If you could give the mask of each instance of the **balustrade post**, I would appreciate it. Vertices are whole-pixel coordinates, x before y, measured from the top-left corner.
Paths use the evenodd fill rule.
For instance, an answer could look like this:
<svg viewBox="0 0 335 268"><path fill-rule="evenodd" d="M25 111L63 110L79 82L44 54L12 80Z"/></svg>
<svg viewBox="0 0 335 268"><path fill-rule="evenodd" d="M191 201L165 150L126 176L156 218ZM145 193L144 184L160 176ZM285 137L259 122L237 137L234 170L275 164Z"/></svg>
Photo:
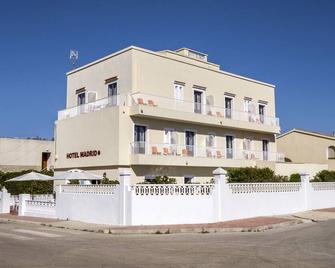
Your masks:
<svg viewBox="0 0 335 268"><path fill-rule="evenodd" d="M213 193L213 209L214 213L213 220L214 222L221 221L222 219L223 196L225 193L225 189L227 186L227 171L222 168L217 168L217 169L213 171L214 180L215 186Z"/></svg>
<svg viewBox="0 0 335 268"><path fill-rule="evenodd" d="M26 210L26 200L30 200L31 199L31 195L29 194L20 194L19 197L19 210L18 215L20 216L24 216L24 214Z"/></svg>
<svg viewBox="0 0 335 268"><path fill-rule="evenodd" d="M120 220L120 225L127 225L131 224L131 198L130 191L131 173L131 169L129 168L119 168L118 170L118 174L120 185L119 191L120 205L120 212L119 216Z"/></svg>
<svg viewBox="0 0 335 268"><path fill-rule="evenodd" d="M300 173L301 182L304 194L304 210L308 210L309 208L309 204L310 186L310 175L307 173Z"/></svg>
<svg viewBox="0 0 335 268"><path fill-rule="evenodd" d="M3 187L1 192L0 195L0 214L3 213L10 213L10 195L5 187Z"/></svg>

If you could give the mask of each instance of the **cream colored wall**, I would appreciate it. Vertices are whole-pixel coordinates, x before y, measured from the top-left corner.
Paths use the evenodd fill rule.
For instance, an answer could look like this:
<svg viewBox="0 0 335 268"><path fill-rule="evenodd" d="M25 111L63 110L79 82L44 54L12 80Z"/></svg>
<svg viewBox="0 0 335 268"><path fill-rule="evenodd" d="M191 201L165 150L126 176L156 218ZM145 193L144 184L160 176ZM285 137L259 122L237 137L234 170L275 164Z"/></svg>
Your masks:
<svg viewBox="0 0 335 268"><path fill-rule="evenodd" d="M328 165L326 164L314 164L310 163L306 164L284 163L276 163L275 169L275 173L279 175L289 176L294 173L306 173L310 175L311 179L320 171L323 170L328 169Z"/></svg>
<svg viewBox="0 0 335 268"><path fill-rule="evenodd" d="M295 132L292 132L277 139L277 145L278 151L285 152L285 157L289 159L295 163L315 163L328 164L330 169L335 166L333 163L335 160L327 160L327 151L329 146L335 146L335 140L318 137L311 135L304 134Z"/></svg>
<svg viewBox="0 0 335 268"><path fill-rule="evenodd" d="M130 92L132 88L131 70L132 58L132 50L127 50L122 53L108 59L97 64L92 65L87 68L82 69L73 73L68 74L67 79L67 101L66 108L72 107L77 105L77 98L75 93L77 89L80 89L84 87L88 91L93 91L98 93L97 99L101 99L108 96L108 88L105 82L106 79L117 76L118 78L118 93L122 94Z"/></svg>
<svg viewBox="0 0 335 268"><path fill-rule="evenodd" d="M219 106L223 107L224 103L224 93L228 92L236 95L234 102L234 109L243 111L244 97L251 97L253 102L257 104L259 100L268 101L267 112L267 116L275 116L275 103L274 88L270 86L225 74L205 68L203 68L171 59L144 52L135 49L133 52L134 78L134 82L133 86L134 90L166 97L174 98L174 80L186 83L184 90L184 99L193 103L193 85L206 87L206 95L214 96L214 106Z"/></svg>
<svg viewBox="0 0 335 268"><path fill-rule="evenodd" d="M42 152L47 152L51 153L49 158L48 163L49 168L54 165L54 141L48 141L28 139L6 138L0 138L0 170L10 171L26 169L41 169L42 159Z"/></svg>

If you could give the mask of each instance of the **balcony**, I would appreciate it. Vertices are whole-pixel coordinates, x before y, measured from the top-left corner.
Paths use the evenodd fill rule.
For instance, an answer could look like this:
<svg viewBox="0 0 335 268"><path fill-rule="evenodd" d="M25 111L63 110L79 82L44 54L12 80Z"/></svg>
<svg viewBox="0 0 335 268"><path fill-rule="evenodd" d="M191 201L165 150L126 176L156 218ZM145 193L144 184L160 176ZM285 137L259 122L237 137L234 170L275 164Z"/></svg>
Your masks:
<svg viewBox="0 0 335 268"><path fill-rule="evenodd" d="M200 103L191 102L152 95L140 93L131 94L131 105L130 116L150 117L168 120L186 122L192 122L198 124L220 126L239 129L248 129L254 131L274 133L279 133L280 130L278 118L246 112L239 111Z"/></svg>
<svg viewBox="0 0 335 268"><path fill-rule="evenodd" d="M62 120L78 116L84 114L86 114L98 111L105 109L109 107L118 106L126 103L126 96L122 95L115 95L92 102L62 110L58 112L58 120Z"/></svg>
<svg viewBox="0 0 335 268"><path fill-rule="evenodd" d="M229 167L252 166L257 161L263 161L284 162L284 157L283 153L243 150L237 150L214 147L197 146L173 144L161 144L141 142L131 142L132 164L149 165L180 165L199 166L224 166Z"/></svg>
<svg viewBox="0 0 335 268"><path fill-rule="evenodd" d="M62 120L102 110L114 106L130 106L130 116L144 117L148 117L166 120L193 123L197 124L238 129L272 133L279 133L280 129L279 124L279 119L274 117L239 111L200 103L190 102L147 94L139 93L135 93L130 95L117 95L97 100L92 102L62 110L58 112L58 120Z"/></svg>

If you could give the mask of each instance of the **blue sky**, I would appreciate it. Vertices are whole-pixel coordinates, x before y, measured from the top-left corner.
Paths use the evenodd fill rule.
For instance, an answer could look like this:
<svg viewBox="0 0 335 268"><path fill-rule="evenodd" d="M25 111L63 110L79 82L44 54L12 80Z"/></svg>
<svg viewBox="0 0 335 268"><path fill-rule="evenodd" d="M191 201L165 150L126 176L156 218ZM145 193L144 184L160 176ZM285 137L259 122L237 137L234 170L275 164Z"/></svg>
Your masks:
<svg viewBox="0 0 335 268"><path fill-rule="evenodd" d="M209 60L220 65L223 70L271 83L276 85L277 115L281 121L282 130L288 130L294 127L326 132L335 132L335 1L328 0L310 1L210 1L75 1L35 1L1 1L0 16L0 136L30 137L35 136L52 137L57 111L65 107L66 78L65 74L71 67L68 58L71 47L79 50L79 66L133 44L134 45L154 50L174 49L186 46L209 54Z"/></svg>

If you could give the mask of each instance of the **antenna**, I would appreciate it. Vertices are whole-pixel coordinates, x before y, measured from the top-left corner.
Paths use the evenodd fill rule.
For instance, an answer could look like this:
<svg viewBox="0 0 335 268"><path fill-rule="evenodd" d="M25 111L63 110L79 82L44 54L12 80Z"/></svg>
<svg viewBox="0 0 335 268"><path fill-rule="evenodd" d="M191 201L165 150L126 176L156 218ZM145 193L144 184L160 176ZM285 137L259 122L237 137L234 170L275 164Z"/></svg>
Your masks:
<svg viewBox="0 0 335 268"><path fill-rule="evenodd" d="M70 52L70 56L69 58L72 64L73 69L75 68L79 55L78 50L71 49Z"/></svg>

